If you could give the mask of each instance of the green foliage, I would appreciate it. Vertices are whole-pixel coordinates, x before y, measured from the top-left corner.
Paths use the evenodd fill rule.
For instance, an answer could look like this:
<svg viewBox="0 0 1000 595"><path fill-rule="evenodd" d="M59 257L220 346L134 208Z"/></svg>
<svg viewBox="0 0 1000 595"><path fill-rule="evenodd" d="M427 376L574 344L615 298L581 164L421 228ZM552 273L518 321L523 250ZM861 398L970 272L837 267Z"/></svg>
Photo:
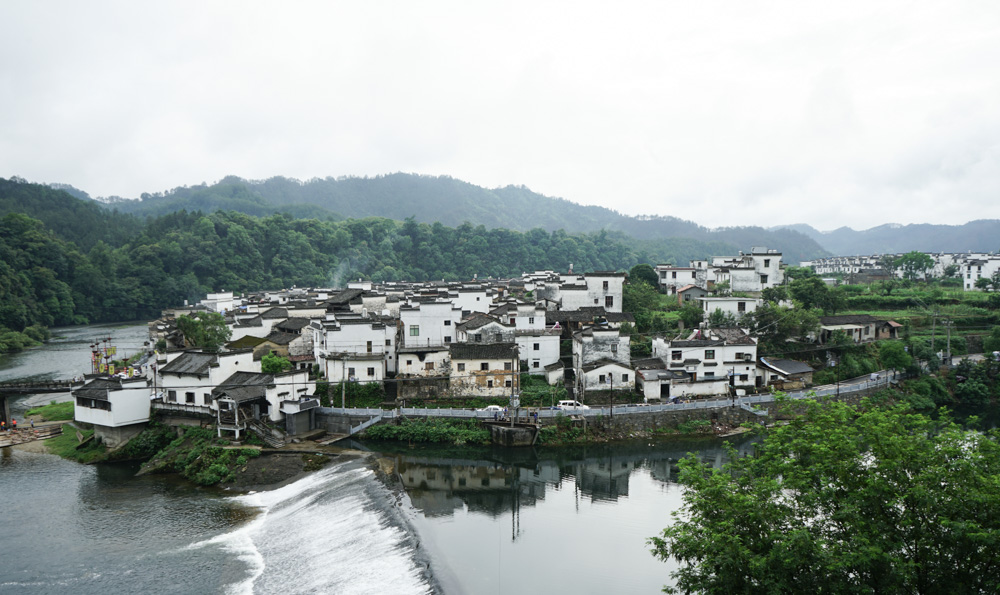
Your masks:
<svg viewBox="0 0 1000 595"><path fill-rule="evenodd" d="M269 374L279 374L292 368L292 364L288 359L273 353L266 353L261 360L261 365L262 373Z"/></svg>
<svg viewBox="0 0 1000 595"><path fill-rule="evenodd" d="M711 422L707 420L699 419L697 420L688 420L680 423L677 427L678 432L685 434L698 433L708 430L711 426Z"/></svg>
<svg viewBox="0 0 1000 595"><path fill-rule="evenodd" d="M153 421L148 427L139 434L131 439L113 454L112 459L117 460L148 460L172 443L176 437L176 433L169 427Z"/></svg>
<svg viewBox="0 0 1000 595"><path fill-rule="evenodd" d="M384 424L372 426L365 431L365 437L374 440L385 440L415 442L448 443L459 445L466 444L489 444L490 439L488 430L474 420L457 420L428 418L426 419L404 419L398 424Z"/></svg>
<svg viewBox="0 0 1000 595"><path fill-rule="evenodd" d="M683 509L674 513L674 523L649 541L656 558L676 560L681 566L670 574L677 583L666 592L744 593L812 591L819 585L828 592L936 592L935 585L949 592L997 592L1000 580L990 569L995 565L995 547L1000 541L1000 517L992 512L1000 507L1000 446L996 430L985 433L965 431L946 416L937 421L907 411L906 407L857 409L837 402L824 403L797 403L806 412L786 426L771 428L754 457L740 457L730 448L731 462L717 470L691 456L681 463L680 481L686 486Z"/></svg>
<svg viewBox="0 0 1000 595"><path fill-rule="evenodd" d="M74 420L75 403L71 400L69 401L57 403L53 400L50 404L30 409L25 414L29 416L40 416L43 421L63 421Z"/></svg>
<svg viewBox="0 0 1000 595"><path fill-rule="evenodd" d="M214 312L197 312L193 316L183 315L177 317L177 328L183 335L186 346L190 348L195 347L211 352L217 351L231 338L231 332L221 314Z"/></svg>
<svg viewBox="0 0 1000 595"><path fill-rule="evenodd" d="M714 328L727 327L733 327L737 326L737 318L732 312L725 312L717 308L709 315L708 320L709 326Z"/></svg>
<svg viewBox="0 0 1000 595"><path fill-rule="evenodd" d="M796 307L791 308L783 306L778 306L766 301L753 312L746 314L741 322L759 337L760 354L780 354L786 349L788 340L798 339L818 330L819 326L819 319L815 312Z"/></svg>
<svg viewBox="0 0 1000 595"><path fill-rule="evenodd" d="M915 280L924 276L928 270L932 269L934 265L934 261L928 254L921 252L911 251L895 259L892 264L892 268L903 270L904 279Z"/></svg>
<svg viewBox="0 0 1000 595"><path fill-rule="evenodd" d="M819 278L815 276L806 276L795 279L790 285L790 294L805 309L820 308L826 315L834 315L838 311L845 309L847 304L844 290L839 288L831 288Z"/></svg>
<svg viewBox="0 0 1000 595"><path fill-rule="evenodd" d="M106 453L106 448L96 440L86 441L93 436L94 430L81 430L80 434L86 444L81 447L83 443L78 440L77 434L78 430L69 424L63 424L63 434L48 439L43 442L50 453L64 458L82 463L92 463L103 459Z"/></svg>
<svg viewBox="0 0 1000 595"><path fill-rule="evenodd" d="M897 341L882 341L878 343L878 358L884 368L892 370L906 370L912 363L912 357L906 352L902 343Z"/></svg>
<svg viewBox="0 0 1000 595"><path fill-rule="evenodd" d="M681 308L679 316L686 326L688 328L695 328L703 320L703 312L702 308L695 304L687 304Z"/></svg>
<svg viewBox="0 0 1000 595"><path fill-rule="evenodd" d="M654 288L658 287L659 281L658 277L653 267L646 263L641 263L633 266L629 273L629 283L636 283L643 282Z"/></svg>

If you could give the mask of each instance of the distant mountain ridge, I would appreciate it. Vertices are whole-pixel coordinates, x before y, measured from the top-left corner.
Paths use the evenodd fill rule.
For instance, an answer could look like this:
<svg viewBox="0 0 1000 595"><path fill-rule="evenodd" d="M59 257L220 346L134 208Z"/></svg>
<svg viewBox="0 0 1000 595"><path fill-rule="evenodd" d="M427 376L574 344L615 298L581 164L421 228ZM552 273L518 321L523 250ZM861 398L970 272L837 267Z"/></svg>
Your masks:
<svg viewBox="0 0 1000 595"><path fill-rule="evenodd" d="M846 256L909 252L909 251L961 253L966 252L992 252L1000 250L1000 220L972 220L962 225L924 224L913 224L903 225L892 223L885 224L865 230L857 231L845 226L825 233L805 224L779 226L771 230L787 229L796 231L808 236L834 255Z"/></svg>
<svg viewBox="0 0 1000 595"><path fill-rule="evenodd" d="M670 216L630 217L603 207L580 205L564 199L540 195L523 186L510 186L488 189L446 176L437 177L396 173L374 177L351 177L316 179L303 182L282 177L252 182L231 175L214 184L175 188L165 193L143 194L140 200L115 199L106 205L122 212L140 215L160 215L181 210L194 211L234 210L258 216L284 212L298 218L350 218L383 217L400 220L412 217L418 222L456 227L465 223L525 232L537 228L553 231L561 229L571 233L609 232L622 234L632 239L633 245L645 249L652 255L664 253L655 247L667 240L687 239L701 244L670 252L684 265L683 257L704 258L714 253L702 253L706 249L718 250L720 243L727 253L762 245L781 250L790 263L826 255L826 251L811 238L794 230L769 230L759 227L738 227L713 230L689 221ZM86 196L85 192L61 186L77 196Z"/></svg>

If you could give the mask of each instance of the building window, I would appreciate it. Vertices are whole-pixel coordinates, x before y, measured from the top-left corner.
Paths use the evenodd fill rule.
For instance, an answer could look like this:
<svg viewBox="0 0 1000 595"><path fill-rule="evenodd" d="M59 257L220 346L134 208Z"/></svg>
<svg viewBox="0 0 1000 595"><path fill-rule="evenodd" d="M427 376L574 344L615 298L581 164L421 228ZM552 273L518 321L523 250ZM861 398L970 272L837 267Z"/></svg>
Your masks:
<svg viewBox="0 0 1000 595"><path fill-rule="evenodd" d="M510 380L506 380L505 383L505 387L510 388L512 385L512 381Z"/></svg>
<svg viewBox="0 0 1000 595"><path fill-rule="evenodd" d="M599 305L599 301L598 298L594 298L594 303L595 305Z"/></svg>
<svg viewBox="0 0 1000 595"><path fill-rule="evenodd" d="M768 282L768 275L761 275L760 278L760 282L763 284L767 284Z"/></svg>
<svg viewBox="0 0 1000 595"><path fill-rule="evenodd" d="M709 349L705 350L705 359L708 360L714 360L715 358L715 350L712 350Z"/></svg>
<svg viewBox="0 0 1000 595"><path fill-rule="evenodd" d="M466 371L465 370L465 363L458 363L457 366L457 371L462 372Z"/></svg>
<svg viewBox="0 0 1000 595"><path fill-rule="evenodd" d="M743 360L745 357L744 353L741 352L737 352L735 355L735 359L738 360Z"/></svg>
<svg viewBox="0 0 1000 595"><path fill-rule="evenodd" d="M742 312L740 313L746 312L746 302L744 302L740 301L739 303L738 301L738 312Z"/></svg>
<svg viewBox="0 0 1000 595"><path fill-rule="evenodd" d="M375 369L374 367L371 367L367 368L367 373L368 377L374 377L375 375Z"/></svg>
<svg viewBox="0 0 1000 595"><path fill-rule="evenodd" d="M489 370L489 364L486 362L484 362L480 364L480 369L481 371L485 371Z"/></svg>
<svg viewBox="0 0 1000 595"><path fill-rule="evenodd" d="M674 350L671 354L671 359L675 361L680 361L682 358L682 351L680 350Z"/></svg>
<svg viewBox="0 0 1000 595"><path fill-rule="evenodd" d="M450 320L445 320L444 322L444 326L450 326L452 321Z"/></svg>
<svg viewBox="0 0 1000 595"><path fill-rule="evenodd" d="M704 375L706 378L709 377L714 377L715 373L713 372L705 372Z"/></svg>
<svg viewBox="0 0 1000 595"><path fill-rule="evenodd" d="M511 371L512 369L512 362L505 362L504 365L504 370L507 371Z"/></svg>
<svg viewBox="0 0 1000 595"><path fill-rule="evenodd" d="M748 381L748 375L746 374L741 374L739 377L741 382L742 381L744 382Z"/></svg>
<svg viewBox="0 0 1000 595"><path fill-rule="evenodd" d="M203 399L204 405L210 405L211 403L211 394L209 393L204 393L203 395Z"/></svg>
<svg viewBox="0 0 1000 595"><path fill-rule="evenodd" d="M372 353L373 349L373 342L371 341L367 341L366 343L366 347L367 353Z"/></svg>
<svg viewBox="0 0 1000 595"><path fill-rule="evenodd" d="M529 317L528 321L530 325L531 324L534 324L535 320L534 317Z"/></svg>
<svg viewBox="0 0 1000 595"><path fill-rule="evenodd" d="M532 362L532 367L536 369L540 367L540 362L536 360Z"/></svg>
<svg viewBox="0 0 1000 595"><path fill-rule="evenodd" d="M625 383L629 382L629 375L627 374L622 374L622 382L626 382Z"/></svg>
<svg viewBox="0 0 1000 595"><path fill-rule="evenodd" d="M167 393L167 400L171 402L176 402L177 400L177 396L176 391L172 390L168 390Z"/></svg>
<svg viewBox="0 0 1000 595"><path fill-rule="evenodd" d="M673 273L672 271L671 277L672 279L676 279L677 277L677 273L675 270Z"/></svg>
<svg viewBox="0 0 1000 595"><path fill-rule="evenodd" d="M482 334L478 333L474 335L474 342L480 343L481 341L482 343Z"/></svg>
<svg viewBox="0 0 1000 595"><path fill-rule="evenodd" d="M487 388L493 388L493 380L488 380L487 383Z"/></svg>
<svg viewBox="0 0 1000 595"><path fill-rule="evenodd" d="M355 368L351 367L347 369L347 373L348 377L352 377L352 379L355 375Z"/></svg>
<svg viewBox="0 0 1000 595"><path fill-rule="evenodd" d="M426 362L425 365L425 370L428 371L433 371L434 367L434 366L433 362Z"/></svg>
<svg viewBox="0 0 1000 595"><path fill-rule="evenodd" d="M610 308L614 307L614 297L612 296L606 296L605 301L605 306L606 308Z"/></svg>
<svg viewBox="0 0 1000 595"><path fill-rule="evenodd" d="M609 288L609 282L607 281L603 281L603 290L607 291Z"/></svg>
<svg viewBox="0 0 1000 595"><path fill-rule="evenodd" d="M193 392L186 392L185 395L186 399L186 403L194 404L195 402L195 393Z"/></svg>
<svg viewBox="0 0 1000 595"><path fill-rule="evenodd" d="M408 359L406 361L406 365L409 366L413 365L412 364L412 360Z"/></svg>
<svg viewBox="0 0 1000 595"><path fill-rule="evenodd" d="M385 346L391 346L391 341L390 339L386 339L385 342Z"/></svg>
<svg viewBox="0 0 1000 595"><path fill-rule="evenodd" d="M618 344L613 344L612 343L611 348L612 353L618 353Z"/></svg>
<svg viewBox="0 0 1000 595"><path fill-rule="evenodd" d="M444 339L444 343L451 343L451 336L445 336Z"/></svg>
<svg viewBox="0 0 1000 595"><path fill-rule="evenodd" d="M599 383L603 384L606 383L606 376L602 374L602 375L599 376Z"/></svg>
<svg viewBox="0 0 1000 595"><path fill-rule="evenodd" d="M764 259L763 264L764 268L769 268L770 264L770 259Z"/></svg>
<svg viewBox="0 0 1000 595"><path fill-rule="evenodd" d="M540 350L540 344L538 343L533 343L533 350L537 351Z"/></svg>
<svg viewBox="0 0 1000 595"><path fill-rule="evenodd" d="M409 330L410 337L411 336L419 336L419 325L410 325Z"/></svg>

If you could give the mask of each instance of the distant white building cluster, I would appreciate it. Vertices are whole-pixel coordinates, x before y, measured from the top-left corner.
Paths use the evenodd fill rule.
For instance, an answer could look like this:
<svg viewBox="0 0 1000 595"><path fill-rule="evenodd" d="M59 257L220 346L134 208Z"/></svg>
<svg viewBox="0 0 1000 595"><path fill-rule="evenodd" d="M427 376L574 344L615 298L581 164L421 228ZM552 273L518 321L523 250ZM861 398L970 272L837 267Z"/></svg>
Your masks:
<svg viewBox="0 0 1000 595"><path fill-rule="evenodd" d="M875 280L888 279L891 273L898 278L903 278L905 271L894 268L887 263L904 255L903 253L848 256L837 256L800 262L800 266L811 268L818 275L846 275L849 282L865 282ZM926 253L933 262L933 266L923 273L924 277L945 277L951 267L955 276L961 278L964 291L976 291L980 289L976 284L978 280L984 278L989 279L1000 270L1000 254L979 252L957 253L930 253Z"/></svg>
<svg viewBox="0 0 1000 595"><path fill-rule="evenodd" d="M657 274L660 286L669 295L675 295L693 287L709 291L722 284L728 284L730 291L757 293L783 283L784 277L781 260L782 252L764 247L753 247L749 253L740 252L735 256L719 256L706 260L691 260L688 267L679 267L662 263L654 268Z"/></svg>

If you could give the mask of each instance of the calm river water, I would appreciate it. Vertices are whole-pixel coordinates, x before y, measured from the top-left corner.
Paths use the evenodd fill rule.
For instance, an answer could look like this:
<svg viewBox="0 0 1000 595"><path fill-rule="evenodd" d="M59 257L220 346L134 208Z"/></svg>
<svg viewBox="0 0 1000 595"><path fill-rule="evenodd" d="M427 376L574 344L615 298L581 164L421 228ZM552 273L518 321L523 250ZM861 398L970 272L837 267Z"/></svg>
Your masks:
<svg viewBox="0 0 1000 595"><path fill-rule="evenodd" d="M621 443L612 447L514 449L406 447L356 442L348 446L369 451L405 487L386 486L363 460L341 462L277 490L237 496L223 490L198 488L175 478L160 476L135 478L132 465L83 466L44 454L0 448L0 495L6 512L0 556L0 592L37 593L445 593L449 594L536 593L657 593L668 579L669 566L651 557L644 541L668 524L683 495L671 471L671 463L691 450L718 464L725 456L719 440ZM141 348L146 326L58 328L60 338L40 348L0 359L0 381L22 378L62 378L88 371L90 341L109 331L121 349ZM18 415L31 404L48 402L53 395L21 397L11 405Z"/></svg>

